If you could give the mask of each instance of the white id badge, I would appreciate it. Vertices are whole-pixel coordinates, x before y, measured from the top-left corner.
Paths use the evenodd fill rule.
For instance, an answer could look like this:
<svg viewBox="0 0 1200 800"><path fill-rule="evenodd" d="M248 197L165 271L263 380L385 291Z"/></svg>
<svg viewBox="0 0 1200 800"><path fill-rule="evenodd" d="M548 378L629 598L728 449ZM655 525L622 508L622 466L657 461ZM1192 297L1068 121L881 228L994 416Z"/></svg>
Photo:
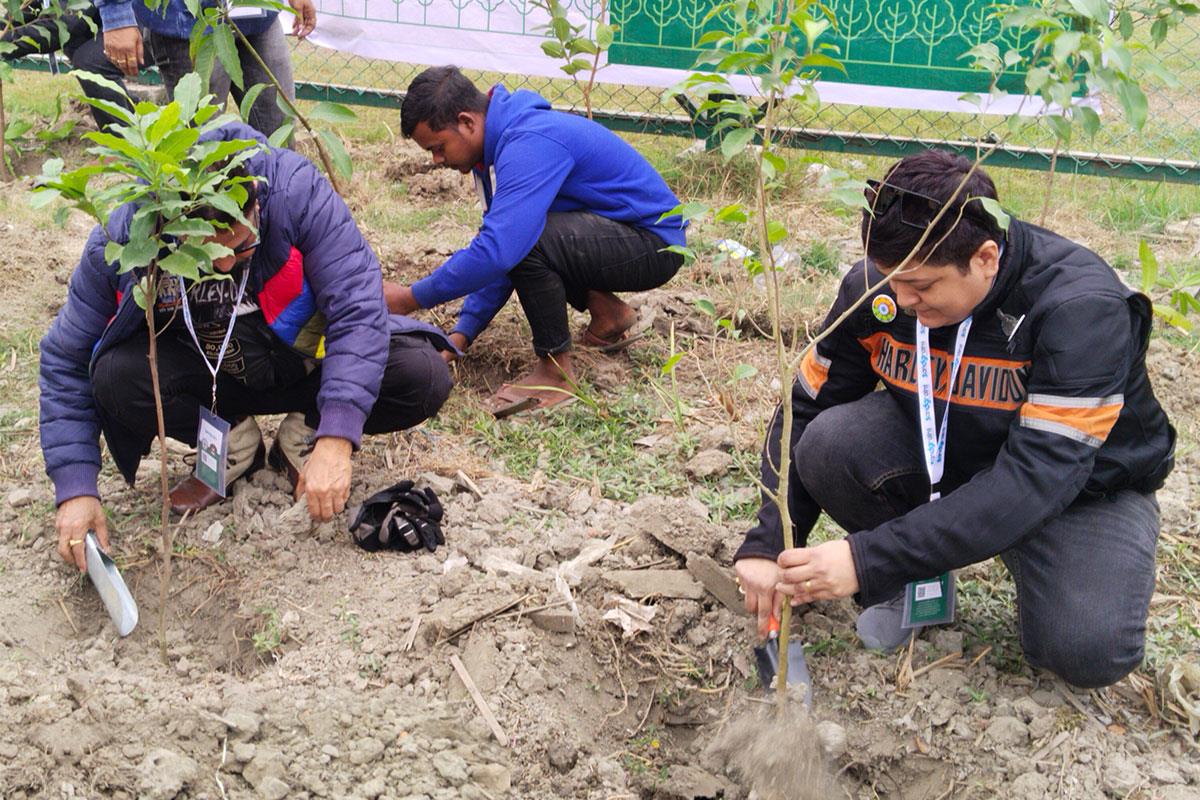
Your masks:
<svg viewBox="0 0 1200 800"><path fill-rule="evenodd" d="M230 424L201 405L197 437L197 455L194 476L222 497L226 497L226 472Z"/></svg>
<svg viewBox="0 0 1200 800"><path fill-rule="evenodd" d="M266 8L239 6L232 6L229 11L229 19L245 19L262 18L267 16L268 12Z"/></svg>

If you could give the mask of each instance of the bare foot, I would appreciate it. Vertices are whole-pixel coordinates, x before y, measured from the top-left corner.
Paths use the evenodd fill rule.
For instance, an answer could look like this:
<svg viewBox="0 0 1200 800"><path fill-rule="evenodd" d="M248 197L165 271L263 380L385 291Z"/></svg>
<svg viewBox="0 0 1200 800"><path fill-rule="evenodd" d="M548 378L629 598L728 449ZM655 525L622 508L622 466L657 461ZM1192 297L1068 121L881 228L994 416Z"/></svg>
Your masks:
<svg viewBox="0 0 1200 800"><path fill-rule="evenodd" d="M613 293L594 290L589 290L587 297L587 307L592 319L585 332L597 343L610 344L618 342L626 332L636 324L638 315L636 311Z"/></svg>
<svg viewBox="0 0 1200 800"><path fill-rule="evenodd" d="M527 396L534 396L544 401L557 400L573 392L573 386L575 379L570 353L560 353L555 355L539 359L538 363L530 373L522 378L509 384L515 392Z"/></svg>

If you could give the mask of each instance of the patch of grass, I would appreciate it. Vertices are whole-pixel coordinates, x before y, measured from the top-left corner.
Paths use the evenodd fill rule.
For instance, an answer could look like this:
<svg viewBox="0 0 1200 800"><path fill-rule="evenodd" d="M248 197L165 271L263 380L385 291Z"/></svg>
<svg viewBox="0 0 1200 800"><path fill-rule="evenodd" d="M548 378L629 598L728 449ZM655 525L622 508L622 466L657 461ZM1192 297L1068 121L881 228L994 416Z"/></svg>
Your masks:
<svg viewBox="0 0 1200 800"><path fill-rule="evenodd" d="M593 402L577 402L547 414L497 421L484 411L477 411L471 424L476 443L486 448L492 460L502 460L507 471L523 480L529 480L537 470L550 477L599 485L603 497L620 501L631 502L647 494L677 494L686 490L687 482L680 467L662 463L661 457L635 445L635 440L657 431L659 419L654 404L637 391L610 399L599 396L585 384L580 390Z"/></svg>
<svg viewBox="0 0 1200 800"><path fill-rule="evenodd" d="M1112 182L1101 206L1102 219L1110 226L1121 233L1138 231L1160 233L1168 223L1200 214L1200 192L1194 187L1173 184L1142 182L1117 183Z"/></svg>
<svg viewBox="0 0 1200 800"><path fill-rule="evenodd" d="M960 574L957 579L957 625L965 631L964 648L992 646L988 659L1001 672L1018 673L1025 667L1018 636L1015 604L1016 600L1015 586L999 559L993 559L972 570L970 578Z"/></svg>
<svg viewBox="0 0 1200 800"><path fill-rule="evenodd" d="M263 659L269 658L273 660L278 657L279 649L282 644L285 634L280 616L277 610L271 607L260 607L257 612L261 620L260 627L258 631L252 635L251 639L255 652Z"/></svg>
<svg viewBox="0 0 1200 800"><path fill-rule="evenodd" d="M842 253L839 247L823 240L817 240L808 245L801 254L801 260L805 268L821 274L837 274L839 266L842 260Z"/></svg>

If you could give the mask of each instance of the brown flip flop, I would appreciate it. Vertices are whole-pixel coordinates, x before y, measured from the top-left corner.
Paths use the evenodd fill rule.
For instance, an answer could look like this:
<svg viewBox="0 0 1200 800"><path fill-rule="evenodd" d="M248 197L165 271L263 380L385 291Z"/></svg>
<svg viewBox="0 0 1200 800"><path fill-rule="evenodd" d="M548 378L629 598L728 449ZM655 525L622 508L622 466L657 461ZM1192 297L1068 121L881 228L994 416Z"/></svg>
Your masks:
<svg viewBox="0 0 1200 800"><path fill-rule="evenodd" d="M539 406L541 401L537 396L521 394L510 384L504 383L488 401L487 405L495 419L503 419L521 412L533 409Z"/></svg>
<svg viewBox="0 0 1200 800"><path fill-rule="evenodd" d="M494 418L501 419L529 410L546 410L567 404L577 399L575 395L565 390L555 392L551 397L544 397L525 395L519 392L524 388L505 383L500 388L492 397L489 406Z"/></svg>

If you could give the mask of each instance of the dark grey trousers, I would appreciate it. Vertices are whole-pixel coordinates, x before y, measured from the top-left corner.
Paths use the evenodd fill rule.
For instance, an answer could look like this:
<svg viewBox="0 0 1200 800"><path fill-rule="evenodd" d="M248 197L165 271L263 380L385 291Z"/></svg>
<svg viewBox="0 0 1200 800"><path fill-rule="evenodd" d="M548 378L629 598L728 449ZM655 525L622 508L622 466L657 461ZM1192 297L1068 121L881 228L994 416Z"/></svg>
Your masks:
<svg viewBox="0 0 1200 800"><path fill-rule="evenodd" d="M1160 522L1155 496L1126 489L1100 498L1082 495L1063 512L1000 556L1016 582L1020 641L1029 663L1052 671L1074 686L1097 687L1114 683L1141 665L1144 649L1145 624L1155 581L1155 552ZM916 428L888 392L879 391L860 400L823 411L806 428L795 451L798 476L810 495L832 519L849 532L869 530L928 501L929 485Z"/></svg>

